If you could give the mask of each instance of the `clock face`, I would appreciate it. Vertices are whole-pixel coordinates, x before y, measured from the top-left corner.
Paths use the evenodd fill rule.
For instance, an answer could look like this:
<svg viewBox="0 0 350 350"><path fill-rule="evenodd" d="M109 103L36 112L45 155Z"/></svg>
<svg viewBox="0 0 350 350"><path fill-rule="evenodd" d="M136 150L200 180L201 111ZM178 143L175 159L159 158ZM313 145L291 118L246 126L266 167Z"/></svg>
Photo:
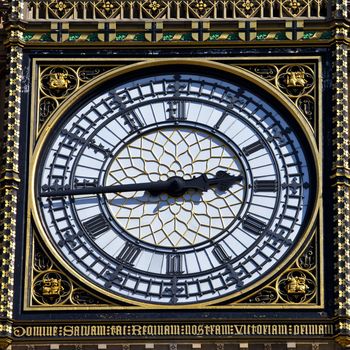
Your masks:
<svg viewBox="0 0 350 350"><path fill-rule="evenodd" d="M311 181L314 170L306 140L291 121L291 116L281 112L257 94L233 82L184 70L178 73L159 73L121 81L61 118L38 151L38 168L35 175L35 198L41 231L62 260L81 277L100 290L108 291L110 295L133 302L164 305L209 304L243 290L258 281L279 266L292 251L309 222L313 199Z"/></svg>

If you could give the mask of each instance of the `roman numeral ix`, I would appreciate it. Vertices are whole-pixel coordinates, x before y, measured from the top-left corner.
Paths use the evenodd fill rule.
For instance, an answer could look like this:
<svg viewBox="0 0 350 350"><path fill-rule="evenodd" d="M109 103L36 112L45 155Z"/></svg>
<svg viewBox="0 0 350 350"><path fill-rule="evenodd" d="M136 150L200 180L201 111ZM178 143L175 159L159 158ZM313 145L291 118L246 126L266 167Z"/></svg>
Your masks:
<svg viewBox="0 0 350 350"><path fill-rule="evenodd" d="M85 229L93 239L95 239L105 232L109 230L110 226L105 218L102 214L100 214L82 223Z"/></svg>
<svg viewBox="0 0 350 350"><path fill-rule="evenodd" d="M243 221L242 224L242 228L246 231L251 233L255 235L259 235L263 233L263 232L266 228L266 223L256 218L249 214L248 213L246 217Z"/></svg>

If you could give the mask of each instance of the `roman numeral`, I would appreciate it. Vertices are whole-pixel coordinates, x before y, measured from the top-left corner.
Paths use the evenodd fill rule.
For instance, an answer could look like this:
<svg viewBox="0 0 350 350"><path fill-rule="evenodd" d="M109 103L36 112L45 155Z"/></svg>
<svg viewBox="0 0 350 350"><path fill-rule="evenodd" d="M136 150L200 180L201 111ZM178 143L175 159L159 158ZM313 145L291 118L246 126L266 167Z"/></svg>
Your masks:
<svg viewBox="0 0 350 350"><path fill-rule="evenodd" d="M168 101L169 108L166 111L169 113L168 120L185 120L187 119L186 112L186 105L184 101Z"/></svg>
<svg viewBox="0 0 350 350"><path fill-rule="evenodd" d="M213 254L219 262L223 263L228 262L231 258L220 244L217 244L212 251Z"/></svg>
<svg viewBox="0 0 350 350"><path fill-rule="evenodd" d="M259 235L262 234L266 227L266 223L265 223L254 217L249 214L248 213L245 219L244 219L242 223L242 227L244 230L249 232L255 235Z"/></svg>
<svg viewBox="0 0 350 350"><path fill-rule="evenodd" d="M264 146L261 141L262 140L259 140L243 148L243 153L247 156L248 156L264 148Z"/></svg>
<svg viewBox="0 0 350 350"><path fill-rule="evenodd" d="M167 255L167 261L166 259L167 267L167 273L170 274L179 274L183 273L182 262L183 256L180 254L169 254L171 255Z"/></svg>
<svg viewBox="0 0 350 350"><path fill-rule="evenodd" d="M128 112L123 114L122 113L121 117L124 121L124 125L127 125L130 129L130 133L144 126L142 122L135 112Z"/></svg>
<svg viewBox="0 0 350 350"><path fill-rule="evenodd" d="M254 192L276 192L278 188L277 186L278 184L277 180L255 180L253 186Z"/></svg>
<svg viewBox="0 0 350 350"><path fill-rule="evenodd" d="M132 264L133 264L136 259L140 253L141 252L141 248L136 246L134 244L127 242L117 257L117 259L118 259L125 263Z"/></svg>
<svg viewBox="0 0 350 350"><path fill-rule="evenodd" d="M223 112L223 113L216 124L215 123L214 128L219 129L221 125L224 121L228 115L228 112Z"/></svg>
<svg viewBox="0 0 350 350"><path fill-rule="evenodd" d="M110 227L104 216L101 214L98 215L82 223L85 229L93 239L95 239L101 235L103 233L109 230Z"/></svg>

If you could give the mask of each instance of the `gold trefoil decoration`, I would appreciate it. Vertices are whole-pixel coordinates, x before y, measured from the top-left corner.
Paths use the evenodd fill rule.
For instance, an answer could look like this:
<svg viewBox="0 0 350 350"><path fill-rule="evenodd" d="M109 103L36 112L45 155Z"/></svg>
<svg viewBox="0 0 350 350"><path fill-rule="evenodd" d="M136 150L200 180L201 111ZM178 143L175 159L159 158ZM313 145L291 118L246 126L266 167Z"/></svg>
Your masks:
<svg viewBox="0 0 350 350"><path fill-rule="evenodd" d="M298 71L295 71L287 72L286 83L287 87L303 87L306 85L307 81L305 78L305 72L302 70Z"/></svg>
<svg viewBox="0 0 350 350"><path fill-rule="evenodd" d="M50 76L49 85L50 89L54 89L63 90L68 89L68 84L69 86L70 81L68 78L68 73L51 73Z"/></svg>
<svg viewBox="0 0 350 350"><path fill-rule="evenodd" d="M295 277L293 276L288 278L288 282L286 287L288 295L289 294L306 294L306 293L309 288L306 284L306 278L304 277Z"/></svg>
<svg viewBox="0 0 350 350"><path fill-rule="evenodd" d="M64 288L61 283L62 280L61 279L53 278L45 278L47 279L43 279L43 290L42 292L43 296L59 296L63 292Z"/></svg>

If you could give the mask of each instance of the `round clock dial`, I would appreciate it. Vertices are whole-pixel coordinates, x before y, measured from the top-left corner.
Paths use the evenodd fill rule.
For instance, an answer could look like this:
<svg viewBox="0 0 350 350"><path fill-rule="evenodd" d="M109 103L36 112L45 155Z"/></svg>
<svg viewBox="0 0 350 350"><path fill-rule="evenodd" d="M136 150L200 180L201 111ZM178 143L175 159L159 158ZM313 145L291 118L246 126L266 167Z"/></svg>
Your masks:
<svg viewBox="0 0 350 350"><path fill-rule="evenodd" d="M309 221L312 198L310 180L314 169L309 160L309 149L301 133L295 130L289 116L285 116L254 92L220 78L184 71L178 74L158 73L124 81L101 93L63 118L53 129L37 153L39 166L35 178L36 205L43 231L62 259L81 276L97 287L119 298L142 303L182 305L200 303L211 303L221 298L226 298L256 282L279 265L292 250Z"/></svg>

